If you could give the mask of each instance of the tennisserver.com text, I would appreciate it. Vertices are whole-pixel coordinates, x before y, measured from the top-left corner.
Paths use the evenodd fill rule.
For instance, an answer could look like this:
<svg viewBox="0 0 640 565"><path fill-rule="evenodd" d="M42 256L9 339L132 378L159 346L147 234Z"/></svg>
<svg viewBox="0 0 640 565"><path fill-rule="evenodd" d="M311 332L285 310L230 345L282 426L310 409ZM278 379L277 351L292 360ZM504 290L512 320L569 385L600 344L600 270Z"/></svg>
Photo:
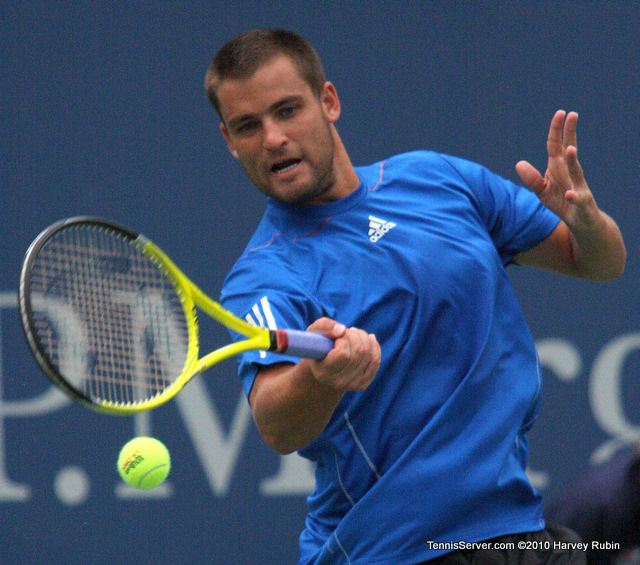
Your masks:
<svg viewBox="0 0 640 565"><path fill-rule="evenodd" d="M508 542L467 542L463 541L451 542L437 542L429 541L428 544L429 549L436 550L511 550L515 549L526 550L577 550L581 551L594 550L620 550L620 543L614 542L607 542L593 541L589 543L585 542L572 543L560 541L540 541L532 540L530 541Z"/></svg>

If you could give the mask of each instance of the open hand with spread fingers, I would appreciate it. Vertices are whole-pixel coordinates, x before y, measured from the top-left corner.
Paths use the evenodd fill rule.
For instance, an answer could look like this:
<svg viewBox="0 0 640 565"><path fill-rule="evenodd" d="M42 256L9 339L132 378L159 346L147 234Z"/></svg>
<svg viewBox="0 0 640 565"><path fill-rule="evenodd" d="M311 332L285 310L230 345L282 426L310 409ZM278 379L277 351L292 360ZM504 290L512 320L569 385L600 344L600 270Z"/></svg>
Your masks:
<svg viewBox="0 0 640 565"><path fill-rule="evenodd" d="M516 169L525 185L536 194L544 206L559 216L562 221L548 238L532 249L521 253L515 259L518 263L536 266L569 275L594 280L610 280L618 277L622 274L626 260L626 252L622 235L614 220L599 209L584 176L577 154L577 113L558 110L552 118L547 141L548 165L544 176L526 160L516 163Z"/></svg>
<svg viewBox="0 0 640 565"><path fill-rule="evenodd" d="M577 151L577 128L578 114L574 112L567 113L559 109L552 118L547 141L548 166L544 176L527 161L517 162L516 169L525 185L535 192L543 204L563 219L570 228L593 222L597 217L598 209L592 194L585 180L582 168L578 160Z"/></svg>

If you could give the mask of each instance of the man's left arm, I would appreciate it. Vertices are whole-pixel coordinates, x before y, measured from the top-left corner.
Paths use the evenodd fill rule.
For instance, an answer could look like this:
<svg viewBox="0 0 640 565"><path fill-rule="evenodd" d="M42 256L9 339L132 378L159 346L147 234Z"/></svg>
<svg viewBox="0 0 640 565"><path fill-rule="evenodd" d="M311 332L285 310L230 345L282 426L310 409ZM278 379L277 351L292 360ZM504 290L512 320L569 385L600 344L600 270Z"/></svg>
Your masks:
<svg viewBox="0 0 640 565"><path fill-rule="evenodd" d="M536 193L542 204L560 217L561 221L551 234L537 246L514 257L514 261L519 264L538 267L567 275L598 281L613 280L623 273L626 261L626 250L620 230L614 220L599 209L587 184L577 156L577 137L576 132L578 115L574 112L567 114L561 110L556 112L551 122L547 144L549 158L547 171L544 176L528 162L520 161L516 166L517 171L526 186Z"/></svg>

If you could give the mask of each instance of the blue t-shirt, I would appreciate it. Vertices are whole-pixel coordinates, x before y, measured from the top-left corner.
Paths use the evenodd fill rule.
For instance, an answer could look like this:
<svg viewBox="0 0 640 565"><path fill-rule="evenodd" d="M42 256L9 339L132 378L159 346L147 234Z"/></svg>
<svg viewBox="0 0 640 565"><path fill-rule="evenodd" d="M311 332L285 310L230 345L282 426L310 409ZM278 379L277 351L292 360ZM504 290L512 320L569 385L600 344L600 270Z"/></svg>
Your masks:
<svg viewBox="0 0 640 565"><path fill-rule="evenodd" d="M422 150L356 169L362 184L346 198L324 205L300 208L269 200L265 214L251 241L225 281L221 299L226 308L258 325L304 329L322 315L375 334L382 347L382 360L378 374L366 391L346 393L323 433L298 453L316 464L316 489L308 499L309 513L300 540L301 564L405 564L427 560L451 550L452 543L482 541L499 535L543 529L540 499L525 474L528 449L526 435L538 411L541 382L535 347L504 266L517 254L544 240L558 224L558 218L542 206L534 194L470 162ZM283 356L251 351L240 358L240 375L248 395L259 366L283 361Z"/></svg>

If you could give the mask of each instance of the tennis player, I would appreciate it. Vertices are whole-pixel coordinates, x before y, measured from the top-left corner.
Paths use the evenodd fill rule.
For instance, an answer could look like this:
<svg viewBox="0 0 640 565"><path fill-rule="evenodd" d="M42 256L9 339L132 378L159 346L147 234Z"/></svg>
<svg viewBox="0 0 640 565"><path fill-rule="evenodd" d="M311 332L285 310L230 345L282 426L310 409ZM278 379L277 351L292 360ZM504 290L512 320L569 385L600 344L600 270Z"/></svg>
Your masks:
<svg viewBox="0 0 640 565"><path fill-rule="evenodd" d="M219 115L224 139L252 182L268 197L264 218L223 285L222 298L225 307L257 324L315 330L335 339L335 349L319 362L250 351L241 358L239 371L258 428L268 445L281 454L296 451L316 465L316 488L308 500L309 512L300 540L300 564L414 565L435 559L445 563L584 563L584 553L572 531L545 527L540 498L526 477L527 433L537 416L541 385L535 347L505 269L511 263L538 267L577 277L603 281L621 276L626 257L623 239L614 221L597 207L577 160L576 135L577 114L558 111L551 120L548 142L548 168L544 176L524 160L516 166L527 190L472 162L424 150L394 156L367 166L353 166L335 126L341 111L337 90L326 78L315 50L296 34L278 29L246 32L225 45L216 55L206 75L206 91Z"/></svg>

